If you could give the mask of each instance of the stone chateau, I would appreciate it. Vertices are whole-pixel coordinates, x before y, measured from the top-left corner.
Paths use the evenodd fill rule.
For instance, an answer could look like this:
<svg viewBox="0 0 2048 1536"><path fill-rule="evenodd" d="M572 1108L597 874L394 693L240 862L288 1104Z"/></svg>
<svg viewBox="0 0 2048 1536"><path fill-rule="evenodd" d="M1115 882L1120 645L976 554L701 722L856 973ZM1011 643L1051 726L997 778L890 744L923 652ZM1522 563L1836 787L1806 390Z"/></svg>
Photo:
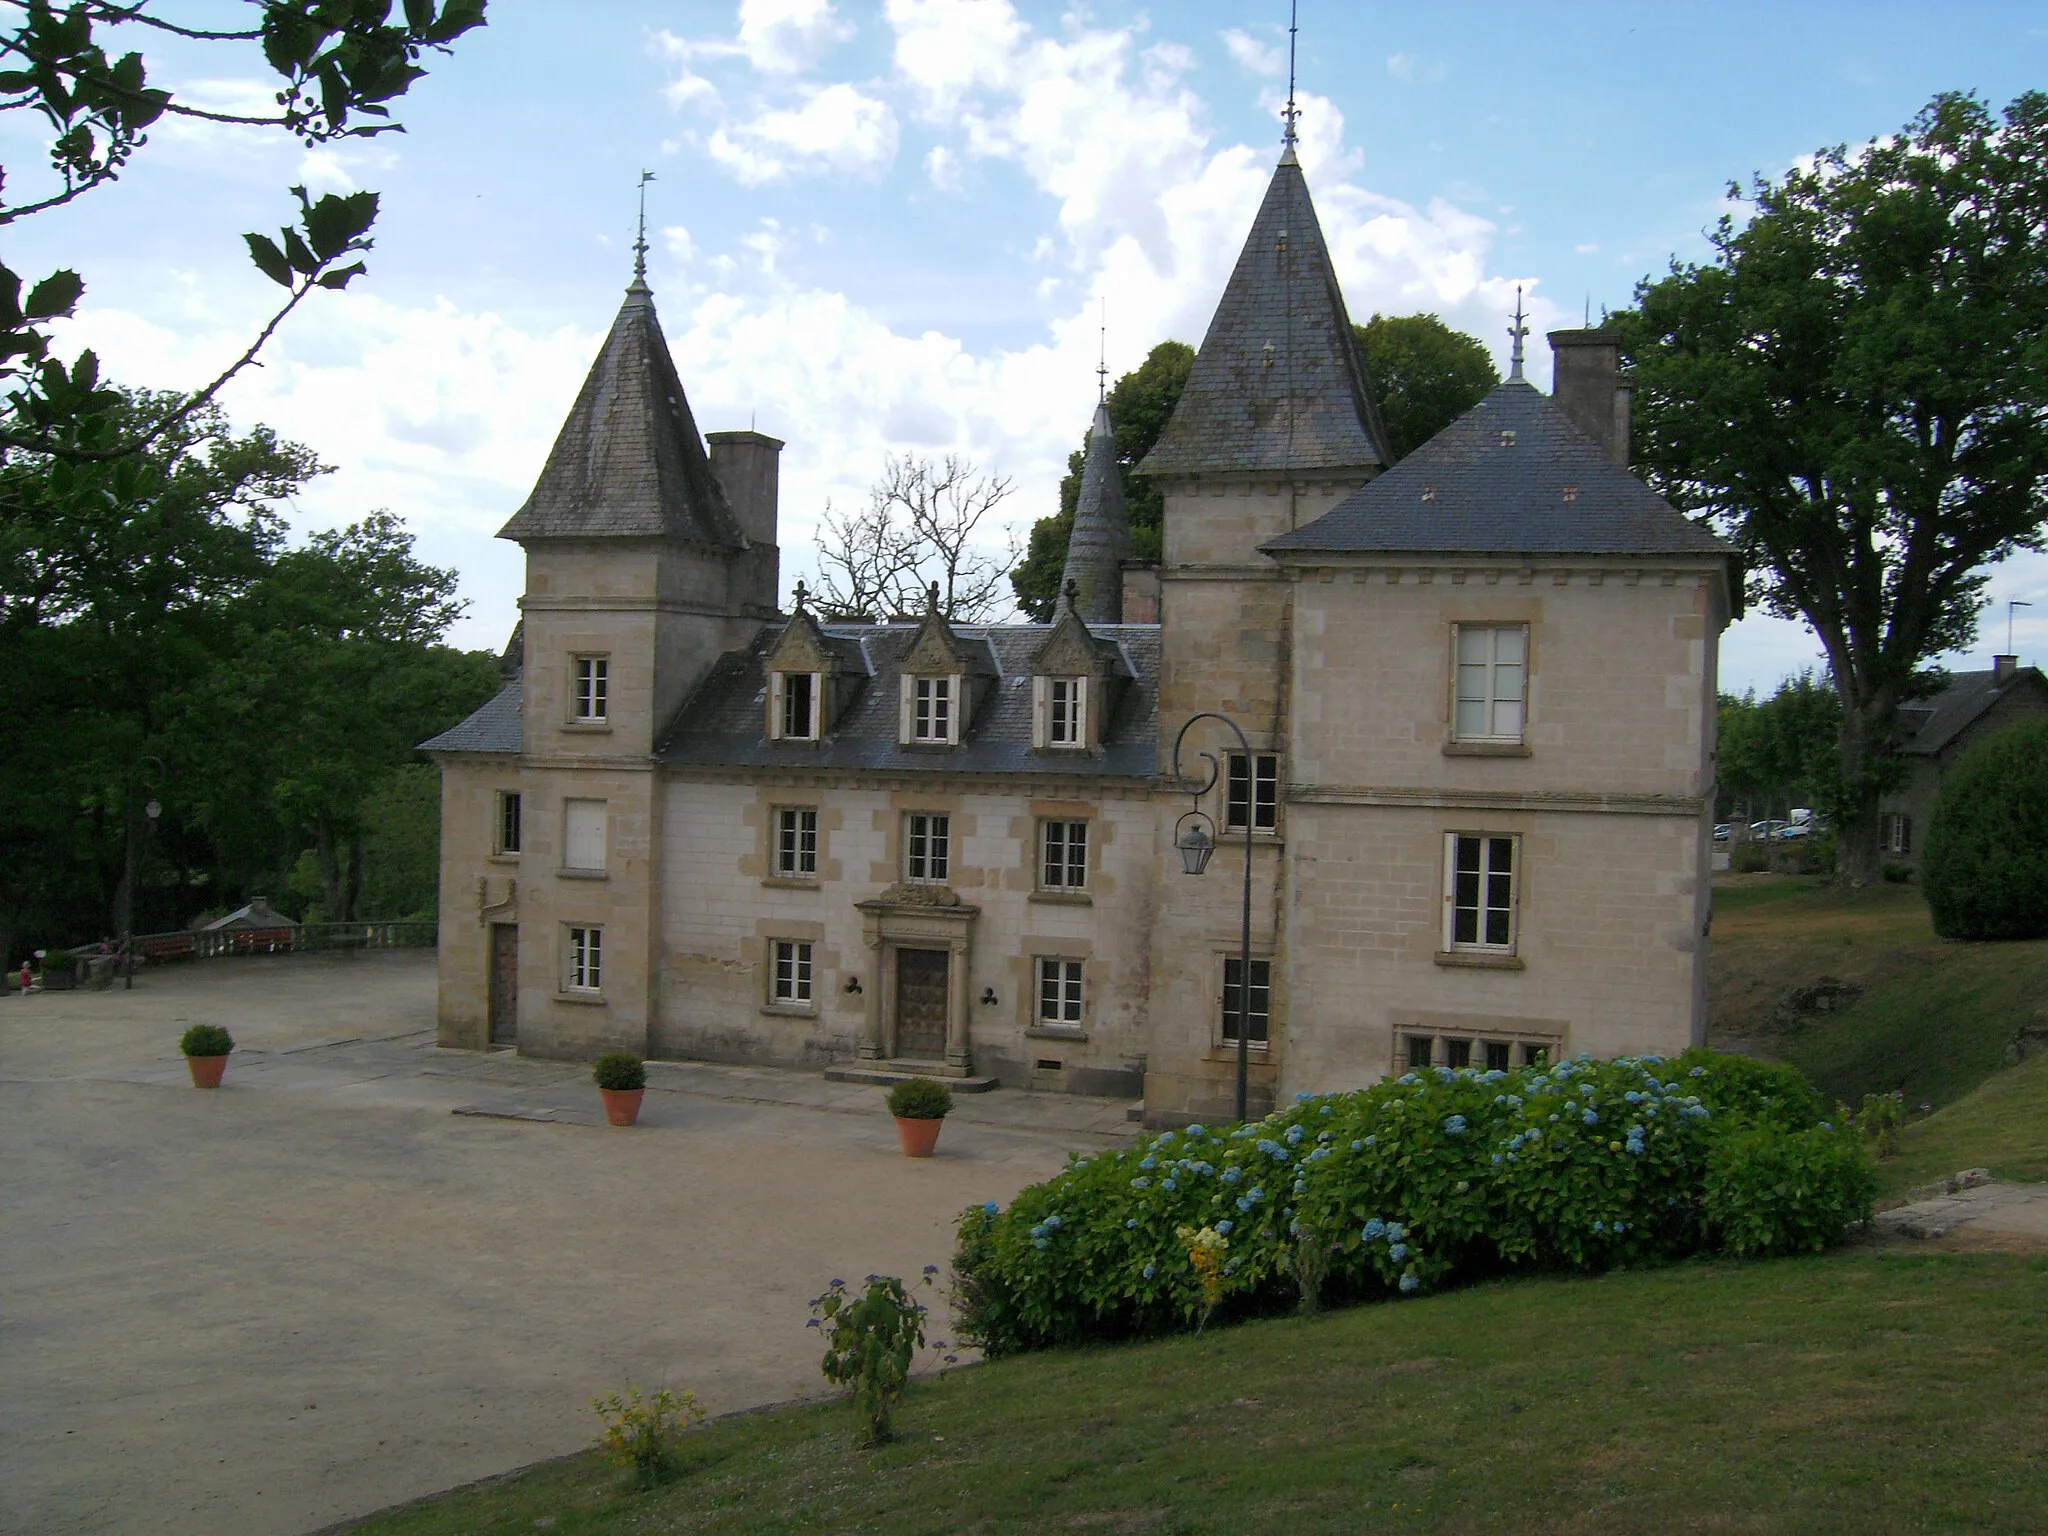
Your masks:
<svg viewBox="0 0 2048 1536"><path fill-rule="evenodd" d="M1252 1099L1357 1086L1419 1064L1515 1065L1545 1053L1675 1052L1704 1038L1717 640L1739 598L1729 552L1628 472L1628 397L1609 332L1554 332L1556 395L1513 377L1399 465L1390 456L1302 171L1289 149L1276 169L1168 428L1141 467L1166 497L1163 562L1133 569L1108 418L1096 410L1060 612L1052 625L838 624L779 608L776 440L749 430L700 435L639 272L530 497L501 531L526 551L526 595L501 694L425 747L443 768L439 1026L443 1045L581 1057L618 1045L656 1057L778 1064L841 1073L909 1069L969 1082L1141 1097L1153 1125L1229 1116L1241 989L1249 988ZM1204 710L1231 716L1252 748L1197 725L1185 766L1216 779L1198 803L1220 844L1205 875L1184 874L1174 828L1195 803L1170 772L1175 734ZM1252 840L1252 959L1242 973L1239 925L1246 824Z"/></svg>

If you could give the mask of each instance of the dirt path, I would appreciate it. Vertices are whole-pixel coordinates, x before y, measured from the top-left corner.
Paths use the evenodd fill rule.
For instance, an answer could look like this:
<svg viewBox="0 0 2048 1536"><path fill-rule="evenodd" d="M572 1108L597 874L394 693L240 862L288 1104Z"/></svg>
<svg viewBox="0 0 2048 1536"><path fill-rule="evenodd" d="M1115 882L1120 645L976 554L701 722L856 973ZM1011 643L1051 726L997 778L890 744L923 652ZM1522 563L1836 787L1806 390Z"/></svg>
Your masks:
<svg viewBox="0 0 2048 1536"><path fill-rule="evenodd" d="M898 1156L876 1093L794 1076L693 1068L658 1072L643 1129L601 1128L581 1069L431 1048L431 955L292 958L163 974L126 993L54 994L0 1002L0 1525L9 1533L292 1533L574 1448L590 1438L589 1397L632 1382L692 1388L714 1412L820 1389L806 1302L832 1278L944 1265L953 1213L1056 1171L1067 1152L1123 1133L1115 1106L1002 1093L947 1124L942 1158L916 1163ZM223 1022L242 1044L218 1093L191 1090L174 1043L186 1020Z"/></svg>

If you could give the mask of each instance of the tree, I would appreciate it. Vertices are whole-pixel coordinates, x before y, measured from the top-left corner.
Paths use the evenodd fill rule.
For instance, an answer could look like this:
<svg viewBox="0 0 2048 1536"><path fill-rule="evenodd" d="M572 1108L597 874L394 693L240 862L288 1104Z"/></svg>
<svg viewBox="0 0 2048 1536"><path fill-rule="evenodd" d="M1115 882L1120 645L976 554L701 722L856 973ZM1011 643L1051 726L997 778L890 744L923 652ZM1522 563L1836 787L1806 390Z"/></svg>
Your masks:
<svg viewBox="0 0 2048 1536"><path fill-rule="evenodd" d="M1945 775L1921 860L1921 878L1936 932L1946 938L1985 940L2048 938L2048 721L2036 719L2011 727L1973 746Z"/></svg>
<svg viewBox="0 0 2048 1536"><path fill-rule="evenodd" d="M117 179L163 117L180 117L282 131L308 146L402 130L388 106L425 73L419 59L482 24L486 0L404 0L402 22L391 22L389 0L260 0L260 25L226 31L159 15L149 0L20 0L18 25L0 43L0 111L38 116L50 137L48 175L26 201L0 200L0 227L58 208ZM82 465L110 463L134 455L206 403L254 358L285 318L317 289L340 289L361 272L378 198L372 191L312 198L295 186L296 218L274 239L254 232L243 236L253 264L289 295L244 353L215 379L190 395L160 400L156 417L138 421L121 393L101 386L95 355L86 351L68 367L51 354L50 322L73 315L85 285L77 272L59 268L27 288L19 274L0 263L0 449L21 449ZM110 56L108 38L139 33L213 45L224 55L215 67L223 77L266 69L281 82L272 114L225 113L192 106L151 81L141 52Z"/></svg>
<svg viewBox="0 0 2048 1536"><path fill-rule="evenodd" d="M1362 348L1396 463L1479 403L1501 380L1488 352L1477 339L1446 326L1435 314L1387 316L1375 313L1366 324L1352 327Z"/></svg>
<svg viewBox="0 0 2048 1536"><path fill-rule="evenodd" d="M1759 703L1753 691L1739 698L1726 695L1720 697L1717 733L1716 774L1721 814L1734 814L1739 806L1751 816L1779 817L1795 806L1817 807L1831 822L1840 814L1838 739L1841 708L1838 696L1826 678L1816 679L1810 670L1783 681L1771 697Z"/></svg>
<svg viewBox="0 0 2048 1536"><path fill-rule="evenodd" d="M1842 706L1839 750L1844 799L1837 827L1843 877L1860 885L1881 875L1877 800L1896 775L1897 710L1924 682L1924 662L1973 638L1989 564L2041 544L2048 483L2048 94L2026 93L1997 118L1974 96L1941 94L1896 137L1827 151L1776 181L1755 177L1749 223L1720 222L1712 259L1639 284L1633 311L1616 316L1636 380L1635 448L1651 484L1676 504L1709 520L1743 551L1752 597L1779 616L1804 618L1821 640Z"/></svg>
<svg viewBox="0 0 2048 1536"><path fill-rule="evenodd" d="M937 585L940 612L950 620L979 624L995 617L1001 602L1001 585L1015 559L1014 544L1002 558L990 555L974 541L983 521L1009 496L1013 483L1003 475L985 475L970 461L950 453L940 462L915 455L886 458L883 476L871 487L867 509L856 515L833 514L828 504L820 541L821 567L818 604L827 617L867 621L924 612L929 587Z"/></svg>
<svg viewBox="0 0 2048 1536"><path fill-rule="evenodd" d="M1184 343L1170 340L1155 345L1139 368L1120 377L1105 399L1116 442L1117 458L1131 533L1131 560L1150 564L1160 559L1164 496L1149 480L1134 474L1136 465L1151 451L1179 399L1193 365L1195 350ZM1035 622L1048 622L1055 608L1082 477L1086 440L1069 456L1068 472L1061 482L1059 512L1033 524L1026 554L1010 575L1018 606Z"/></svg>

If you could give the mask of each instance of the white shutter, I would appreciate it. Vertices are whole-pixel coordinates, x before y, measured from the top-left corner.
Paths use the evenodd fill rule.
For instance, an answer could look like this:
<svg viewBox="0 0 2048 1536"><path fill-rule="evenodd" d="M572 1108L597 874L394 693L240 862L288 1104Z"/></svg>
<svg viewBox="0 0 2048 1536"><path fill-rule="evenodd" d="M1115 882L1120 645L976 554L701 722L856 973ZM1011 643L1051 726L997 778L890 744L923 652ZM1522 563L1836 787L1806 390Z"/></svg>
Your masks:
<svg viewBox="0 0 2048 1536"><path fill-rule="evenodd" d="M783 719L785 676L781 671L771 671L768 703L767 736L771 739L781 738Z"/></svg>
<svg viewBox="0 0 2048 1536"><path fill-rule="evenodd" d="M1048 710L1049 679L1042 676L1033 676L1033 746L1039 748L1045 748L1050 741Z"/></svg>
<svg viewBox="0 0 2048 1536"><path fill-rule="evenodd" d="M1084 676L1072 679L1072 710L1070 727L1074 746L1085 747L1089 745L1087 721L1088 695L1088 679Z"/></svg>
<svg viewBox="0 0 2048 1536"><path fill-rule="evenodd" d="M807 724L808 739L815 741L822 740L822 729L825 712L825 686L826 674L813 672L810 676L810 706Z"/></svg>
<svg viewBox="0 0 2048 1536"><path fill-rule="evenodd" d="M606 802L599 800L573 799L565 802L565 868L577 870L603 870L606 866Z"/></svg>
<svg viewBox="0 0 2048 1536"><path fill-rule="evenodd" d="M1443 849L1443 906L1440 950L1447 953L1454 948L1455 920L1454 903L1455 897L1457 833L1445 834Z"/></svg>
<svg viewBox="0 0 2048 1536"><path fill-rule="evenodd" d="M913 740L915 678L906 673L899 676L899 742L907 744Z"/></svg>

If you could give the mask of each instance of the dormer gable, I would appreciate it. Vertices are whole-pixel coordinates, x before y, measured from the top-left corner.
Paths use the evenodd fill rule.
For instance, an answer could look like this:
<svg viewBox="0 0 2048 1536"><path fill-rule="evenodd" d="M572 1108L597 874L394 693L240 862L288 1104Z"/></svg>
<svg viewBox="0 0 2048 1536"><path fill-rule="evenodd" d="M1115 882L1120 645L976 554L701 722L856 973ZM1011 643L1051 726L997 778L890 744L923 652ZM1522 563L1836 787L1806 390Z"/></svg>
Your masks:
<svg viewBox="0 0 2048 1536"><path fill-rule="evenodd" d="M1031 656L1033 699L1032 745L1035 751L1082 751L1098 749L1129 672L1116 642L1093 634L1073 606L1073 586L1070 582L1048 636Z"/></svg>
<svg viewBox="0 0 2048 1536"><path fill-rule="evenodd" d="M794 612L762 660L766 677L764 734L773 741L817 742L827 738L867 671L859 658L858 649L825 634L807 608L804 587L798 583Z"/></svg>
<svg viewBox="0 0 2048 1536"><path fill-rule="evenodd" d="M965 739L968 727L996 674L986 643L963 640L939 611L936 583L928 591L928 610L899 662L899 743L906 746L957 746Z"/></svg>

